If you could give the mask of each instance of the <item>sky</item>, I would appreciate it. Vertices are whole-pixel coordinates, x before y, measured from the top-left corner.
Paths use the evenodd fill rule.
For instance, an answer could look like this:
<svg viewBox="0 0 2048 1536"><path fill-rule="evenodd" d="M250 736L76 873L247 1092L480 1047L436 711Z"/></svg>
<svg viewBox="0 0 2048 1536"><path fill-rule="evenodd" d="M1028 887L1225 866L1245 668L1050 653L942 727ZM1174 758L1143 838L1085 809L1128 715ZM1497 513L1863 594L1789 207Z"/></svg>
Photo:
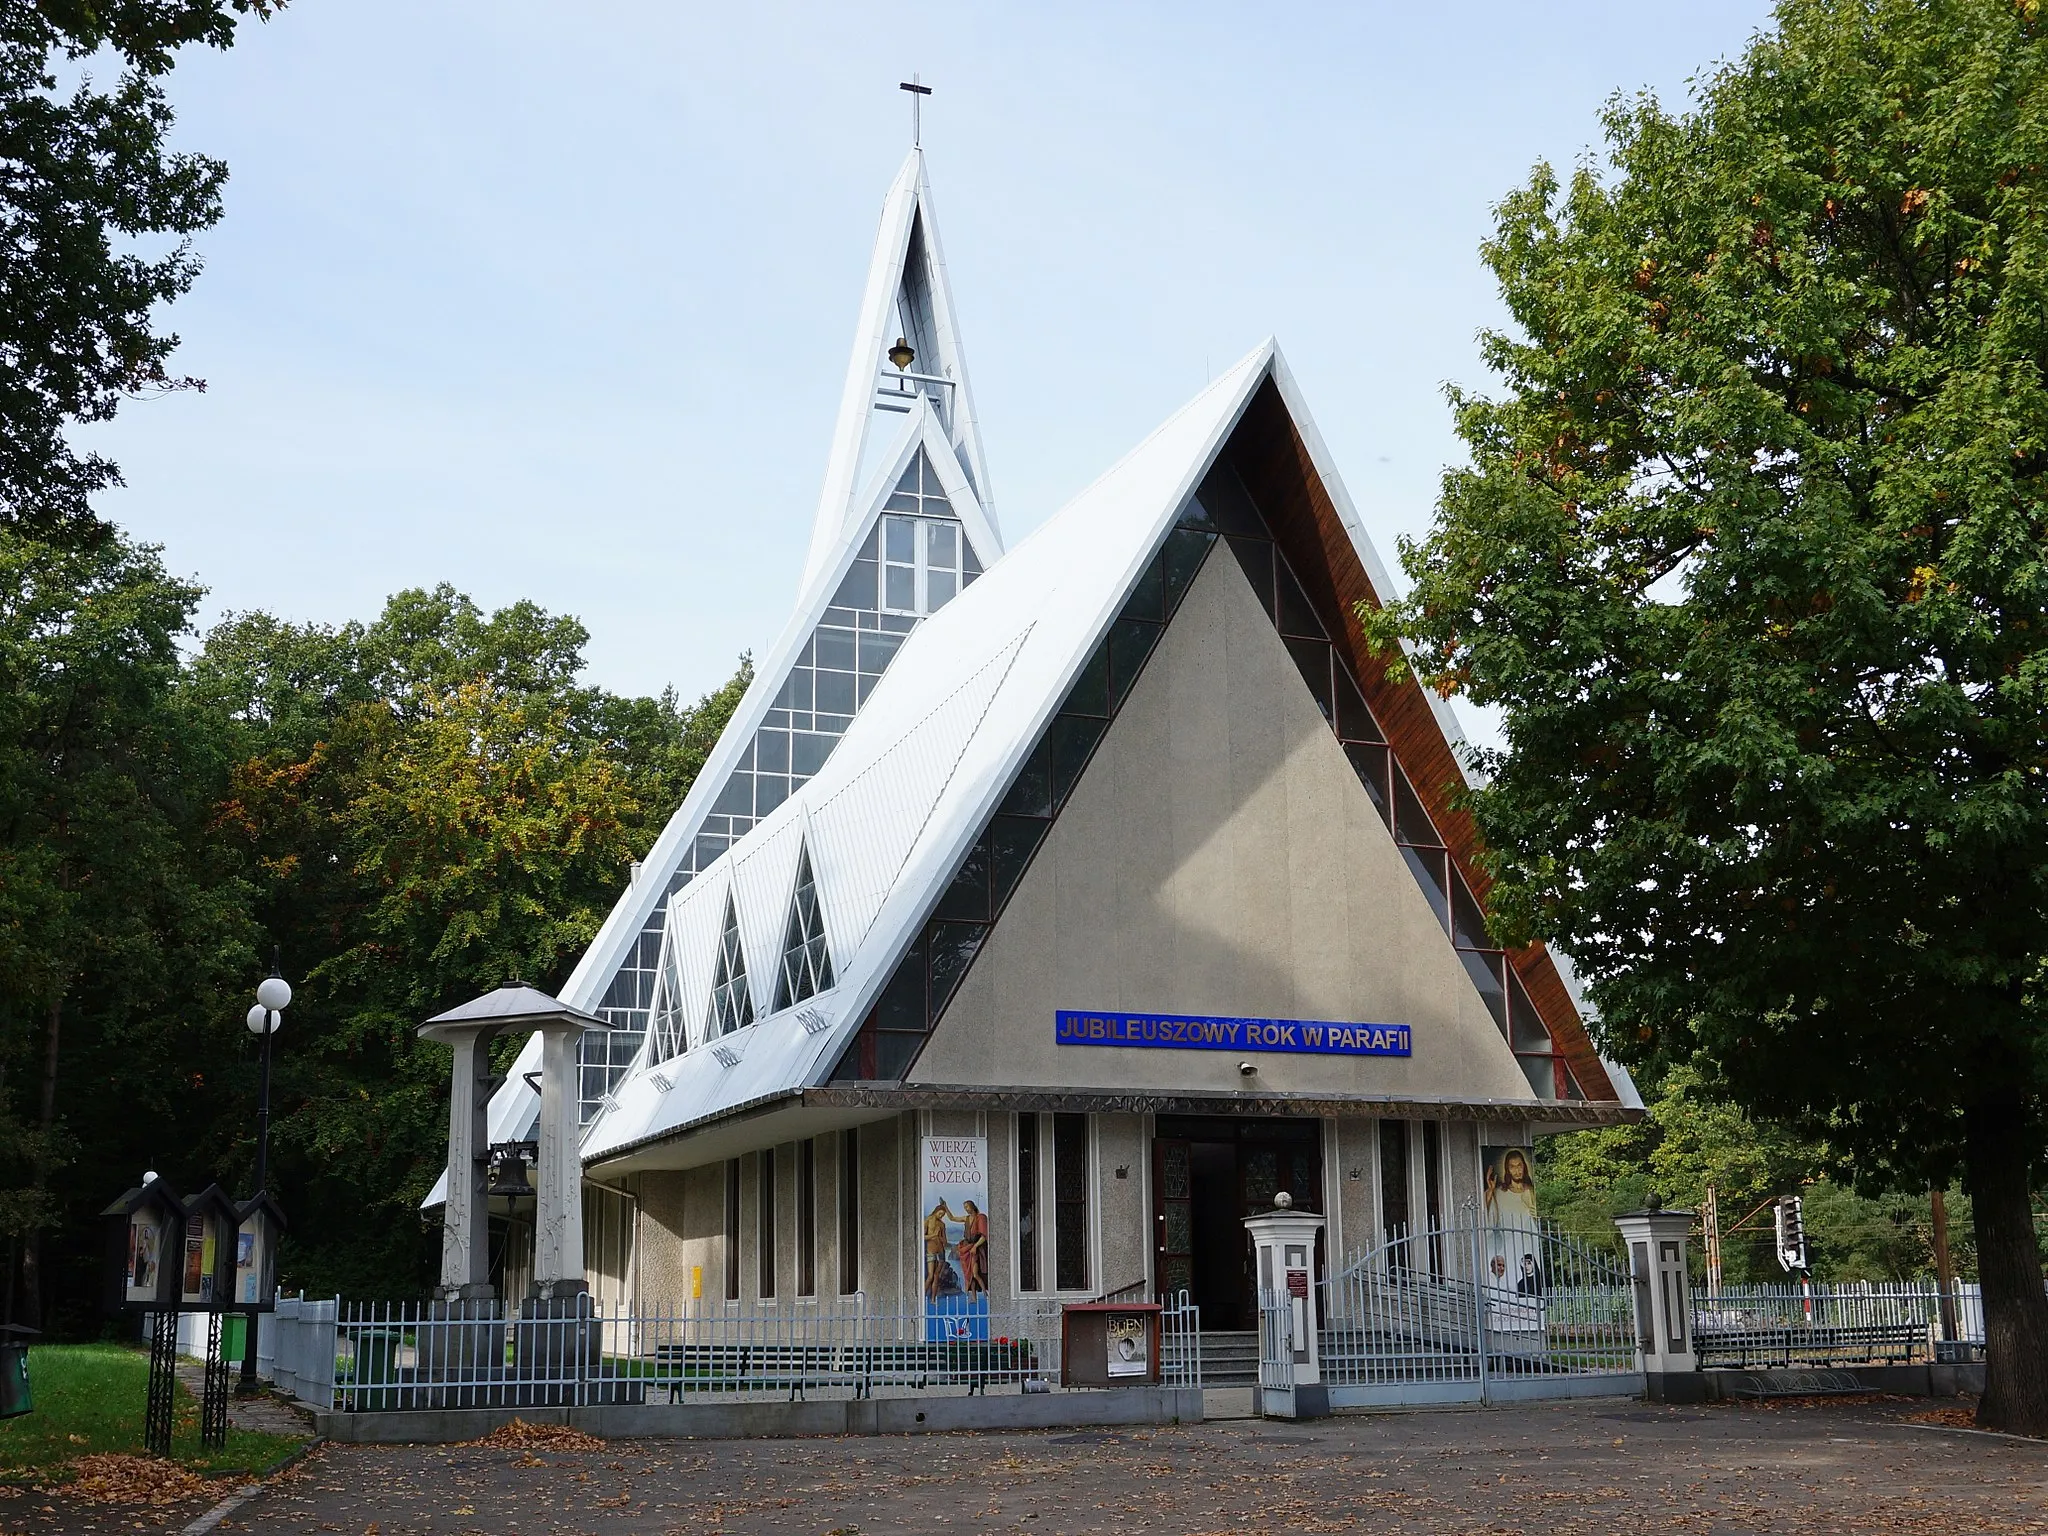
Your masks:
<svg viewBox="0 0 2048 1536"><path fill-rule="evenodd" d="M1700 70L1736 54L1768 15L1762 3L1328 4L686 4L679 0L297 0L224 54L190 53L170 81L180 144L230 165L224 221L197 241L206 271L166 318L183 340L172 370L206 378L207 390L136 401L80 440L116 458L128 481L100 509L210 589L201 623L247 608L326 624L374 617L392 591L446 581L490 608L525 597L585 622L590 680L618 692L704 694L773 640L794 600L883 194L909 144L908 76L929 82L923 138L1002 531L1014 544L1266 335L1277 336L1371 536L1393 566L1397 537L1426 531L1442 469L1462 458L1442 389L1488 386L1475 338L1503 318L1478 252L1496 203L1544 160L1566 171L1597 144L1603 101L1647 88L1675 108Z"/></svg>

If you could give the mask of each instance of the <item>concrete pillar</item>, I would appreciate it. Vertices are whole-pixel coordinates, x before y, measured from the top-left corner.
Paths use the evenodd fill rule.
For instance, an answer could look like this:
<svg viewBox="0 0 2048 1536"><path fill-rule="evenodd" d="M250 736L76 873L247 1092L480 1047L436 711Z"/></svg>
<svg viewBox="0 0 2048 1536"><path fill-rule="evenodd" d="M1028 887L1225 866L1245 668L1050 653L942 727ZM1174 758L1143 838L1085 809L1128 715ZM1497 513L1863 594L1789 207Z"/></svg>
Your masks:
<svg viewBox="0 0 2048 1536"><path fill-rule="evenodd" d="M1645 1375L1646 1397L1655 1402L1699 1402L1706 1388L1693 1341L1687 1247L1694 1212L1662 1209L1652 1199L1650 1208L1614 1218L1628 1251L1634 1286L1638 1365Z"/></svg>
<svg viewBox="0 0 2048 1536"><path fill-rule="evenodd" d="M580 1136L578 1105L579 1042L585 1026L570 1020L539 1024L543 1042L536 1187L534 1290L544 1300L586 1291L581 1214L582 1171L578 1147Z"/></svg>
<svg viewBox="0 0 2048 1536"><path fill-rule="evenodd" d="M451 1091L446 1203L440 1293L444 1300L490 1299L487 1184L488 1104L493 1084L489 1051L498 1031L494 1026L479 1026L448 1031L443 1037L454 1052Z"/></svg>
<svg viewBox="0 0 2048 1536"><path fill-rule="evenodd" d="M538 1138L536 1288L541 1299L583 1293L578 1102L578 1044L584 1031L612 1026L520 982L512 982L428 1020L419 1030L420 1037L444 1042L454 1050L441 1297L448 1302L488 1298L488 1102L493 1085L489 1058L491 1041L499 1034L522 1029L538 1030L543 1036L542 1102Z"/></svg>
<svg viewBox="0 0 2048 1536"><path fill-rule="evenodd" d="M1262 1320L1261 1358L1277 1344L1292 1367L1293 1385L1291 1389L1261 1387L1261 1412L1287 1418L1319 1416L1328 1412L1327 1390L1321 1382L1315 1267L1316 1239L1325 1222L1323 1215L1293 1211L1288 1193L1276 1195L1276 1210L1243 1220L1254 1249L1256 1283L1262 1295L1271 1294L1281 1305L1285 1321L1285 1337L1268 1341Z"/></svg>

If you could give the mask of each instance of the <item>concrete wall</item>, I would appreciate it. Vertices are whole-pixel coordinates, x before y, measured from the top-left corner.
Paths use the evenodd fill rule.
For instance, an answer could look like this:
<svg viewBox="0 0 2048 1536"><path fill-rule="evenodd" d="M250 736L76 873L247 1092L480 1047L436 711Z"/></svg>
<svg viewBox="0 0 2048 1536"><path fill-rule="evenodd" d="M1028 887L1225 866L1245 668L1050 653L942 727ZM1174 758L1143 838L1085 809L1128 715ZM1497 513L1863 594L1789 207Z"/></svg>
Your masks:
<svg viewBox="0 0 2048 1536"><path fill-rule="evenodd" d="M637 1291L641 1306L668 1309L723 1297L724 1251L724 1164L717 1164L685 1171L642 1172L634 1181L639 1210ZM693 1288L701 1290L701 1296L693 1298Z"/></svg>
<svg viewBox="0 0 2048 1536"><path fill-rule="evenodd" d="M605 1438L670 1437L708 1439L854 1434L888 1434L1199 1422L1203 1416L1203 1392L1193 1388L1144 1387L1027 1395L933 1396L830 1401L662 1404L488 1409L435 1409L352 1413L315 1409L315 1432L338 1443L456 1443L475 1439L518 1418L530 1423L563 1424Z"/></svg>
<svg viewBox="0 0 2048 1536"><path fill-rule="evenodd" d="M912 1082L965 1085L1287 1091L1460 1099L1528 1099L1528 1084L1235 560L1209 560L914 1068ZM1247 1081L1233 1052L1056 1046L1053 1034L1056 1008L1091 1008L1412 1024L1413 1056L1405 1059L1244 1053L1260 1070Z"/></svg>

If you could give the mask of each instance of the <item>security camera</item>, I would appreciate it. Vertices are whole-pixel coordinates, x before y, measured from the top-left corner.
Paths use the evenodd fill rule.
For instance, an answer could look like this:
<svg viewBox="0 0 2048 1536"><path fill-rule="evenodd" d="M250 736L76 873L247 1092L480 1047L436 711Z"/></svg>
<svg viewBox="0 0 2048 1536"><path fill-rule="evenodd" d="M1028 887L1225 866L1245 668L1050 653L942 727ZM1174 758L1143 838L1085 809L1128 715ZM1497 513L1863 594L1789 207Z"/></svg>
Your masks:
<svg viewBox="0 0 2048 1536"><path fill-rule="evenodd" d="M1238 1069L1241 1075L1246 1076L1256 1075L1258 1068L1254 1063L1247 1061L1241 1061L1238 1065Z"/></svg>

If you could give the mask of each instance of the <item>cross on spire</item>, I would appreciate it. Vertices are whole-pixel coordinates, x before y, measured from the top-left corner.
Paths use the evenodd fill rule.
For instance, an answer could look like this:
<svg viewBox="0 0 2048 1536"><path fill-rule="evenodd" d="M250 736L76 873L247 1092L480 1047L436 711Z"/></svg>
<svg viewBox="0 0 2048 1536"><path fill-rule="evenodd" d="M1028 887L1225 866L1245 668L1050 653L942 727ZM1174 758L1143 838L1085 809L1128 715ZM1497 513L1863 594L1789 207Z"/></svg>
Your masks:
<svg viewBox="0 0 2048 1536"><path fill-rule="evenodd" d="M911 81L899 83L899 89L911 94L913 129L913 147L921 147L921 99L932 94L932 88L920 83L922 77L914 72Z"/></svg>

